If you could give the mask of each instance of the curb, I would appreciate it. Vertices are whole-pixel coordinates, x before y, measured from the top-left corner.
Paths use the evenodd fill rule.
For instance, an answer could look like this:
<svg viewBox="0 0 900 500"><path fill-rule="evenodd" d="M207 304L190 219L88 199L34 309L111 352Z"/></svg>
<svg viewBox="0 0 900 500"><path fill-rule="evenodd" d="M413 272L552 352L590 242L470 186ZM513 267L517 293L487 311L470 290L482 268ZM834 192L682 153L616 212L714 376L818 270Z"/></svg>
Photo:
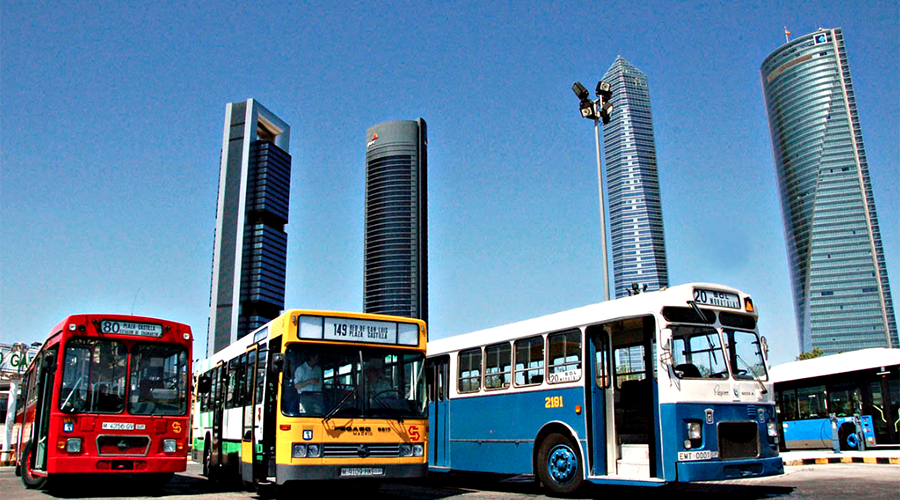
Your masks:
<svg viewBox="0 0 900 500"><path fill-rule="evenodd" d="M834 458L814 458L791 460L784 460L784 466L791 466L818 465L835 464L845 464L854 463L877 464L900 465L900 457L836 457Z"/></svg>

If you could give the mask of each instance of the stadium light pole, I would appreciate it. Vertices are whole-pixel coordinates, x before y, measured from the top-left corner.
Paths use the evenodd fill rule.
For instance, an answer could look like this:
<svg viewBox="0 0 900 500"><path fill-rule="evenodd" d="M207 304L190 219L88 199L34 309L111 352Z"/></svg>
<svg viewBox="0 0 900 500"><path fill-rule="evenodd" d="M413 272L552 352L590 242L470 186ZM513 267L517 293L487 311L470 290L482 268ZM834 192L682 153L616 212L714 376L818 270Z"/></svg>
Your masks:
<svg viewBox="0 0 900 500"><path fill-rule="evenodd" d="M602 119L604 125L609 123L613 105L609 102L611 95L610 83L600 80L597 85L596 90L597 100L590 99L589 91L579 82L575 82L572 88L580 102L580 111L583 118L594 120L595 139L600 209L601 246L603 266L603 277L604 299L609 302L610 298L608 272L607 240L606 235L606 212L600 149L599 130L599 124Z"/></svg>

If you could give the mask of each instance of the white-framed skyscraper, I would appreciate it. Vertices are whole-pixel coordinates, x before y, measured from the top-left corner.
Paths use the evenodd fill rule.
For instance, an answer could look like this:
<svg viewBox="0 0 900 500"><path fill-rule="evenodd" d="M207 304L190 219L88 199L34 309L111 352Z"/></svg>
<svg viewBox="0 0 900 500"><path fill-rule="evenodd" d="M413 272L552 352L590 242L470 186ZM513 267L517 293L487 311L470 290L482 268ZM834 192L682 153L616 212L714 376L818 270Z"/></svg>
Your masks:
<svg viewBox="0 0 900 500"><path fill-rule="evenodd" d="M207 355L213 354L277 316L284 307L287 243L287 235L284 228L288 221L290 190L291 158L289 154L290 126L255 100L249 98L246 102L227 103L221 156L210 304Z"/></svg>
<svg viewBox="0 0 900 500"><path fill-rule="evenodd" d="M602 127L608 186L609 213L616 297L626 296L634 285L652 291L668 286L668 276L656 155L647 76L624 58L618 56L602 78L611 85L613 110L609 123Z"/></svg>
<svg viewBox="0 0 900 500"><path fill-rule="evenodd" d="M773 147L791 276L800 350L807 353L818 347L828 354L872 347L898 347L897 331L881 239L855 96L841 28L819 30L785 43L766 58L760 70Z"/></svg>

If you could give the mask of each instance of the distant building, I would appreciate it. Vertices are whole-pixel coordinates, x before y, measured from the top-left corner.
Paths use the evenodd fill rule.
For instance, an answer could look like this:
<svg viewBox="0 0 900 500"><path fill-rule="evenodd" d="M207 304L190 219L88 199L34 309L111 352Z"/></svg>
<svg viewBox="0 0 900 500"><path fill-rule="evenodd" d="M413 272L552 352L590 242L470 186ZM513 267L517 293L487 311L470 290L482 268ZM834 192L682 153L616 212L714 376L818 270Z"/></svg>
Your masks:
<svg viewBox="0 0 900 500"><path fill-rule="evenodd" d="M289 151L290 126L253 99L243 102L227 104L224 131L217 208L217 222L213 263L207 355L211 355L276 317L284 307L287 242L284 226L288 222L291 162Z"/></svg>
<svg viewBox="0 0 900 500"><path fill-rule="evenodd" d="M609 123L603 127L604 148L608 186L610 227L616 297L626 296L635 284L652 292L668 285L668 276L656 155L647 76L619 55L602 78L611 84L613 111Z"/></svg>
<svg viewBox="0 0 900 500"><path fill-rule="evenodd" d="M364 273L364 312L387 314L427 320L428 313L427 224L427 137L425 121L421 118L414 121L394 121L381 123L367 129Z"/></svg>
<svg viewBox="0 0 900 500"><path fill-rule="evenodd" d="M784 44L766 58L760 69L772 140L791 275L800 349L804 353L818 347L828 354L874 347L900 347L872 189L851 76L841 29L821 29Z"/></svg>

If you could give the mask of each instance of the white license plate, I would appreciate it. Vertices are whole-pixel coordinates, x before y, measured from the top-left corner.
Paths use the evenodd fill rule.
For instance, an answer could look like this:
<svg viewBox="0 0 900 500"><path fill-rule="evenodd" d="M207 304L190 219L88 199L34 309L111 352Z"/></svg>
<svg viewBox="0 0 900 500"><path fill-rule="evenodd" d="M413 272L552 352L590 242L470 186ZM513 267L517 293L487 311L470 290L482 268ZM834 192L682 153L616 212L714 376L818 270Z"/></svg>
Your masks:
<svg viewBox="0 0 900 500"><path fill-rule="evenodd" d="M714 458L718 458L718 452L710 451L693 451L689 452L678 452L678 461L690 461L709 460Z"/></svg>
<svg viewBox="0 0 900 500"><path fill-rule="evenodd" d="M102 422L102 430L135 430L135 423L113 422Z"/></svg>
<svg viewBox="0 0 900 500"><path fill-rule="evenodd" d="M381 476L385 473L383 468L341 468L341 477L377 476Z"/></svg>

